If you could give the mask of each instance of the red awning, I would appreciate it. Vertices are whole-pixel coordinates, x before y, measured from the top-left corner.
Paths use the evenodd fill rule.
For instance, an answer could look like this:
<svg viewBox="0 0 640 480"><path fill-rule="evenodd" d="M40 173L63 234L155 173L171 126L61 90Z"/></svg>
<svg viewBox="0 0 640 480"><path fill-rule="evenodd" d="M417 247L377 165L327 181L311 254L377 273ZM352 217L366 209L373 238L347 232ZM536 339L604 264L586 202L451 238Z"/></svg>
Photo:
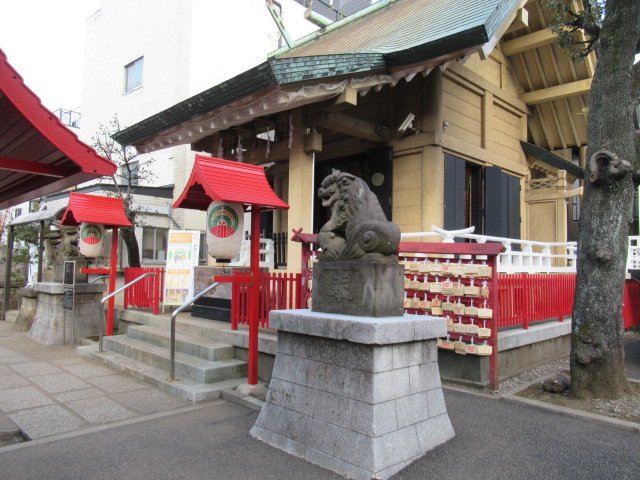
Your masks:
<svg viewBox="0 0 640 480"><path fill-rule="evenodd" d="M133 226L125 214L124 205L122 199L71 192L68 205L60 222L63 225L69 225L76 226L83 222L102 224L107 228L114 227L129 227Z"/></svg>
<svg viewBox="0 0 640 480"><path fill-rule="evenodd" d="M248 205L259 205L266 209L275 208L288 209L289 205L277 196L269 184L265 175L263 167L215 158L202 155L196 155L196 159L188 182L179 198L174 204L174 208L187 208L201 210L206 210L212 201L221 201L236 202Z"/></svg>
<svg viewBox="0 0 640 480"><path fill-rule="evenodd" d="M5 53L0 48L0 209L51 193L103 176L112 176L117 168L115 164L101 157L90 147L79 140L76 135L63 125L56 116L44 107L37 96L26 86L18 73L8 62Z"/></svg>

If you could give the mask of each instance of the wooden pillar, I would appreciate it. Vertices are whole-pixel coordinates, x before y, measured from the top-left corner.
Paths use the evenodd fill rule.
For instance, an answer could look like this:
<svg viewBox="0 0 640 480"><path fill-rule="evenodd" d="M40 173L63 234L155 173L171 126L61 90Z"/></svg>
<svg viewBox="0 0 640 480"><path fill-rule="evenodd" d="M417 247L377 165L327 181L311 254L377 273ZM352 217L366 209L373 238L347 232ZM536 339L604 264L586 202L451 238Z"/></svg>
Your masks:
<svg viewBox="0 0 640 480"><path fill-rule="evenodd" d="M6 320L6 313L8 310L10 300L11 286L12 258L14 245L14 226L9 226L7 241L7 247L4 282L4 293L2 315L2 320Z"/></svg>
<svg viewBox="0 0 640 480"><path fill-rule="evenodd" d="M425 82L423 100L422 132L442 132L443 128L442 101L442 73L439 68L435 68L429 75Z"/></svg>
<svg viewBox="0 0 640 480"><path fill-rule="evenodd" d="M443 204L445 184L444 183L444 155L442 147L438 146L428 146L423 149L422 156L422 171L421 190L422 194L421 205L421 231L430 231L432 224L442 228L444 225L444 208Z"/></svg>
<svg viewBox="0 0 640 480"><path fill-rule="evenodd" d="M286 230L286 225L283 225L282 218L282 209L273 209L273 229L274 233L280 233ZM282 175L274 175L273 183L274 181L273 189L278 197L283 198L282 191Z"/></svg>
<svg viewBox="0 0 640 480"><path fill-rule="evenodd" d="M492 150L493 112L493 107L494 97L492 92L485 91L482 101L482 120L481 131L482 135L481 140L483 149Z"/></svg>
<svg viewBox="0 0 640 480"><path fill-rule="evenodd" d="M110 270L109 281L109 295L115 291L117 268L118 236L118 227L112 227L111 246ZM107 316L107 336L113 335L113 331L115 314L115 297L111 297L108 301Z"/></svg>
<svg viewBox="0 0 640 480"><path fill-rule="evenodd" d="M292 112L293 118L293 143L289 153L288 203L289 203L287 231L288 235L287 268L289 272L300 272L302 249L300 243L290 241L291 229L302 227L304 232L313 233L313 203L315 194L314 189L314 165L313 154L307 154L304 150L304 144L305 126L303 120L302 109L297 109Z"/></svg>
<svg viewBox="0 0 640 480"><path fill-rule="evenodd" d="M39 236L38 253L37 266L38 270L37 277L37 282L42 282L43 274L42 270L43 268L44 243L44 234L45 226L44 221L41 221L40 224Z"/></svg>
<svg viewBox="0 0 640 480"><path fill-rule="evenodd" d="M261 208L257 205L252 205L251 210L251 233L250 256L251 285L250 290L248 310L249 335L248 342L248 364L247 383L250 385L256 385L258 381L258 339L259 321L258 317L259 313L260 279L260 218Z"/></svg>
<svg viewBox="0 0 640 480"><path fill-rule="evenodd" d="M444 222L444 209L443 205L444 191L444 155L442 147L438 145L428 145L422 150L421 189L421 231L430 231L432 224L443 228ZM443 133L442 92L442 71L436 67L427 78L425 83L422 126L422 130L426 132Z"/></svg>
<svg viewBox="0 0 640 480"><path fill-rule="evenodd" d="M567 185L566 170L558 170L557 175L557 182L556 187L557 191L556 210L556 235L555 242L567 242L567 226L568 222L567 201L565 194L567 190ZM554 247L555 253L565 253L561 247ZM553 263L558 264L562 262L558 259Z"/></svg>

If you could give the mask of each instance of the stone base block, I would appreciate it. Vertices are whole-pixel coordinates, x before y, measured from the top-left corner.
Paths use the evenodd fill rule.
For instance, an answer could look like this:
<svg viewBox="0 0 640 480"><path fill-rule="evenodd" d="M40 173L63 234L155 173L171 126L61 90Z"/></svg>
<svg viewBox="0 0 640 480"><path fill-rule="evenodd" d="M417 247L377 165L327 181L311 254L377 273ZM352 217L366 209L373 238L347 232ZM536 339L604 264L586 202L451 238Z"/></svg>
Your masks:
<svg viewBox="0 0 640 480"><path fill-rule="evenodd" d="M438 371L436 337L447 329L442 318L407 315L399 318L367 319L300 311L272 312L271 323L278 330L278 349L266 402L251 432L253 436L275 447L348 477L365 480L388 478L430 450L452 438L454 434L446 409ZM323 337L308 334L311 323L324 333ZM358 333L358 322L363 332ZM399 329L398 335L389 334Z"/></svg>
<svg viewBox="0 0 640 480"><path fill-rule="evenodd" d="M100 302L107 285L95 284L75 284L74 310L63 310L63 303L64 286L60 283L36 283L34 288L38 296L35 314L29 335L34 341L46 345L69 343L75 343L75 339L98 335L102 327L100 316Z"/></svg>
<svg viewBox="0 0 640 480"><path fill-rule="evenodd" d="M312 297L312 310L318 312L334 313L370 317L400 316L404 315L403 298L404 266L397 264L350 262L318 262L314 267L314 275Z"/></svg>

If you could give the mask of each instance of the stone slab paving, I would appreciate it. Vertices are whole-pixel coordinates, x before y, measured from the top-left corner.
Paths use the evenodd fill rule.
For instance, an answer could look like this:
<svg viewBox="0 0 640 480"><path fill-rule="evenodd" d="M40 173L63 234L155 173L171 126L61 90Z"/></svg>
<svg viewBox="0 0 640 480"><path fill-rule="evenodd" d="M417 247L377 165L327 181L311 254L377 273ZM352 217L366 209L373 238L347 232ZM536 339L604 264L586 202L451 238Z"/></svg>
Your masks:
<svg viewBox="0 0 640 480"><path fill-rule="evenodd" d="M180 408L191 405L188 401L163 392L142 381L115 372L78 355L74 346L68 345L43 346L28 338L28 332L16 332L10 324L0 321L0 414L15 424L27 438L36 439L74 431Z"/></svg>

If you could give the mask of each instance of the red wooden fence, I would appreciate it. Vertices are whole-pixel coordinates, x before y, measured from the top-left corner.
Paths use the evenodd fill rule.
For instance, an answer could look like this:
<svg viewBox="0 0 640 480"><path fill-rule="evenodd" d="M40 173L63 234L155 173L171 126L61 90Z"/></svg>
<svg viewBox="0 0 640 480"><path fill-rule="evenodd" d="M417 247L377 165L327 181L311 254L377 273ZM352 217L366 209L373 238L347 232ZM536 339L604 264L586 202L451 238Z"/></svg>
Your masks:
<svg viewBox="0 0 640 480"><path fill-rule="evenodd" d="M150 308L156 316L160 313L159 305L163 299L165 268L126 267L125 270L124 280L125 284L133 280L146 273L154 273L157 275L147 277L131 286L124 291L124 308L132 307L139 308Z"/></svg>
<svg viewBox="0 0 640 480"><path fill-rule="evenodd" d="M498 328L517 326L527 329L532 322L554 319L562 321L572 314L576 277L574 273L530 274L499 274L499 292L500 312L498 323Z"/></svg>
<svg viewBox="0 0 640 480"><path fill-rule="evenodd" d="M273 310L302 308L301 283L301 275L278 272L261 273L260 284L259 326L264 328L269 326L269 312ZM248 296L249 287L247 283L232 282L231 329L236 330L239 324L247 324Z"/></svg>

